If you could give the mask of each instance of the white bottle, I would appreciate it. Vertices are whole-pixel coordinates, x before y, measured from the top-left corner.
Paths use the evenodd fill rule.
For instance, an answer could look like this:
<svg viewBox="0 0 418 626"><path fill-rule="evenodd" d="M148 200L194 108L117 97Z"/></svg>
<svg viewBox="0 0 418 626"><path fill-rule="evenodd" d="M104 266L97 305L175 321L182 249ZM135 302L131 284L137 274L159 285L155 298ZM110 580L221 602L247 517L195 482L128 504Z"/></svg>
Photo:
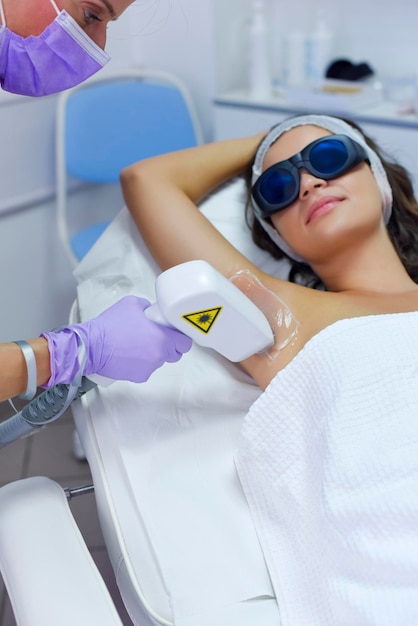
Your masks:
<svg viewBox="0 0 418 626"><path fill-rule="evenodd" d="M414 93L413 97L414 111L417 116L418 114L418 74L415 75L414 84Z"/></svg>
<svg viewBox="0 0 418 626"><path fill-rule="evenodd" d="M249 74L248 79L250 96L255 99L267 99L271 96L272 88L272 80L269 55L268 46L268 31L265 14L264 0L254 0L253 7L253 11L251 19L249 51Z"/></svg>
<svg viewBox="0 0 418 626"><path fill-rule="evenodd" d="M285 39L285 49L284 53L285 59L285 81L288 86L295 87L303 86L306 82L306 62L305 51L306 39L304 33L298 29L292 29Z"/></svg>
<svg viewBox="0 0 418 626"><path fill-rule="evenodd" d="M310 85L315 85L321 82L325 77L326 70L332 56L332 49L334 41L334 36L326 20L325 16L320 9L317 14L316 24L312 33L308 36L305 49L306 59L306 70L307 80Z"/></svg>

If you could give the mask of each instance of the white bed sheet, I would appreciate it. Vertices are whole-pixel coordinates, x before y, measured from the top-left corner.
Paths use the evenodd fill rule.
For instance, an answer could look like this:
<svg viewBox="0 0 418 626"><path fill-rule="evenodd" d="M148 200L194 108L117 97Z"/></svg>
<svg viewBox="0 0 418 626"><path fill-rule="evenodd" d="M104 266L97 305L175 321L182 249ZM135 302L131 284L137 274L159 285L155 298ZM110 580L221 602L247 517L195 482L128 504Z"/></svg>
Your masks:
<svg viewBox="0 0 418 626"><path fill-rule="evenodd" d="M139 582L155 611L180 625L215 623L278 625L280 620L270 580L248 508L234 466L234 455L239 431L246 412L262 392L238 365L229 363L215 352L195 346L178 364L169 364L157 371L146 384L116 383L92 396L88 408L99 443L99 454L106 460L106 447L116 460L107 479L115 502L119 500L118 522L131 543L125 546ZM154 282L159 270L150 256L127 211L123 209L75 272L78 283L78 299L81 319L87 319L124 295L132 293L154 299ZM266 271L285 277L288 266L276 262L254 246L244 219L244 181L238 180L215 193L202 207L203 212L232 243ZM145 562L138 547L149 546L145 571L141 571ZM136 542L131 530L147 535ZM125 508L118 490L130 501ZM155 569L149 576L146 567ZM134 509L138 519L131 519Z"/></svg>

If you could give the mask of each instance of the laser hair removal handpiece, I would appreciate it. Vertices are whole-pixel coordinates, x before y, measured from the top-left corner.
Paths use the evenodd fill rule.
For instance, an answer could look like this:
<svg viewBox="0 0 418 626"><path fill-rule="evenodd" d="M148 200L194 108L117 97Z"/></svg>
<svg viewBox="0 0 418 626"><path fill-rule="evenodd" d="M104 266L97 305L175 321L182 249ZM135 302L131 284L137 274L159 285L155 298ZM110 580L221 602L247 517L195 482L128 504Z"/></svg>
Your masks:
<svg viewBox="0 0 418 626"><path fill-rule="evenodd" d="M191 337L197 344L214 349L231 361L235 362L243 360L252 355L266 350L274 344L275 338L269 323L259 308L231 282L205 261L197 260L175 266L159 275L155 284L157 302L146 309L145 315L157 323L174 327ZM19 413L0 425L0 448L19 438L39 431L41 427L59 418L73 400L80 397L98 384L106 386L115 381L94 374L87 377L80 374L80 380L70 385L59 384L41 394L22 409Z"/></svg>
<svg viewBox="0 0 418 626"><path fill-rule="evenodd" d="M229 360L235 362L241 361L257 353L265 351L275 343L274 334L267 319L258 307L230 281L208 263L202 260L194 260L170 268L158 276L155 284L156 302L145 310L145 315L157 323L172 326L192 338L197 344L214 349Z"/></svg>

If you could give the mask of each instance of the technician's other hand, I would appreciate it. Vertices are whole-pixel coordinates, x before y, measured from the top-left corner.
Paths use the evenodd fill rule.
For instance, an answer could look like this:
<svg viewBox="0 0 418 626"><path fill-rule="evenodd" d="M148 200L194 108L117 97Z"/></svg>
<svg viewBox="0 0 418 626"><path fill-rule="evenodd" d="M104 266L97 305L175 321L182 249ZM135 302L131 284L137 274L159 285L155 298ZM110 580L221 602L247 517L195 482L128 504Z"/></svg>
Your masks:
<svg viewBox="0 0 418 626"><path fill-rule="evenodd" d="M144 311L150 304L148 300L134 296L126 296L107 309L98 316L84 323L75 324L58 331L44 334L48 341L52 375L46 386L49 387L58 383L71 383L79 368L77 356L79 341L76 330L82 337L87 350L87 358L82 374L99 374L111 379L138 382L145 382L154 371L166 362L176 362L191 348L192 342L190 338L178 331L152 322L145 316Z"/></svg>

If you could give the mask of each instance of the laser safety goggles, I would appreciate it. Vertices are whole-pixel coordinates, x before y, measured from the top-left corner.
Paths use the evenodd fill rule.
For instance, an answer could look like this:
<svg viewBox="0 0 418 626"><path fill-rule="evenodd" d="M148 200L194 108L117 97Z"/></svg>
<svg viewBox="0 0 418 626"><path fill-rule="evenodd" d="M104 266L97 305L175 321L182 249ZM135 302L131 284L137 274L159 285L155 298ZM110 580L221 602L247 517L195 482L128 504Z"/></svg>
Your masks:
<svg viewBox="0 0 418 626"><path fill-rule="evenodd" d="M288 207L298 198L300 191L300 175L299 170L303 168L316 177L325 180L337 178L364 161L368 160L365 149L347 135L335 134L318 139L306 146L302 151L287 159L271 166L263 172L252 187L252 198L254 210L259 217L265 218Z"/></svg>

